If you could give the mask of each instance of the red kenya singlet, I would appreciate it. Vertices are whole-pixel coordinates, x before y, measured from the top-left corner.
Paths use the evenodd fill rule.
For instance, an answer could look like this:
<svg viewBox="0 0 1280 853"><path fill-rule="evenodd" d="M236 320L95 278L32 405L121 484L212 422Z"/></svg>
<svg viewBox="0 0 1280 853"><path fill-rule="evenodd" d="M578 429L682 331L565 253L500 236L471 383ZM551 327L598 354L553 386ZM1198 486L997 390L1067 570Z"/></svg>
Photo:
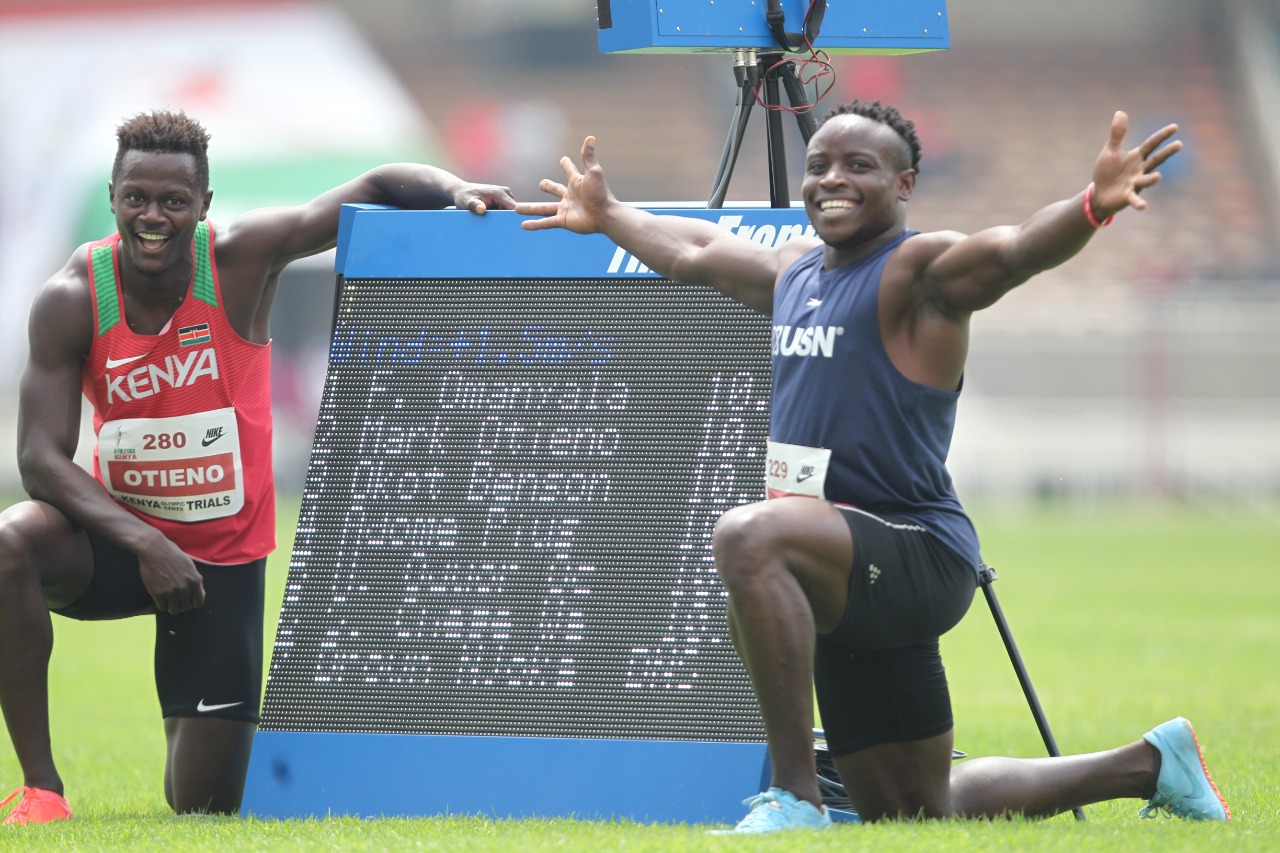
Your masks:
<svg viewBox="0 0 1280 853"><path fill-rule="evenodd" d="M217 274L213 227L201 221L194 238L194 276L187 296L160 335L137 335L127 325L118 273L118 234L90 245L88 258L96 333L82 372L82 388L94 408L94 474L118 501L161 531L193 559L226 565L253 561L270 553L276 545L270 395L270 345L257 345L240 338L226 318Z"/></svg>

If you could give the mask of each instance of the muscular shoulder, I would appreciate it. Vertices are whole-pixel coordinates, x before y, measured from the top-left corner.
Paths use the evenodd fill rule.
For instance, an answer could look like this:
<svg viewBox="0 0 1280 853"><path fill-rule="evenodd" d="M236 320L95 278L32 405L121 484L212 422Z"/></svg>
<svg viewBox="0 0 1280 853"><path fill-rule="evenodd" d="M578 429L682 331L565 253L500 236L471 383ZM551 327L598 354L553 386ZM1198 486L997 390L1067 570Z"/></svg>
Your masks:
<svg viewBox="0 0 1280 853"><path fill-rule="evenodd" d="M892 315L900 316L904 313L912 313L934 304L929 279L931 265L947 251L965 239L968 235L955 231L935 231L916 234L904 241L885 266L881 283L882 303Z"/></svg>
<svg viewBox="0 0 1280 853"><path fill-rule="evenodd" d="M241 262L263 255L268 255L272 246L269 211L261 210L250 210L238 216L225 225L218 223L214 225L216 251L220 262Z"/></svg>
<svg viewBox="0 0 1280 853"><path fill-rule="evenodd" d="M282 256L283 237L278 232L278 219L271 215L272 209L258 209L241 214L224 227L220 224L214 226L214 252L222 290L234 325L244 334L249 330L246 324L257 312L264 290L279 274L289 259Z"/></svg>
<svg viewBox="0 0 1280 853"><path fill-rule="evenodd" d="M906 240L895 254L893 262L913 269L918 272L923 270L933 261L953 246L965 239L969 235L956 231L942 231L924 232L914 235Z"/></svg>
<svg viewBox="0 0 1280 853"><path fill-rule="evenodd" d="M88 261L88 244L84 244L75 251L61 269L48 279L38 292L36 299L37 304L51 303L55 307L65 308L80 304L90 307L90 281Z"/></svg>
<svg viewBox="0 0 1280 853"><path fill-rule="evenodd" d="M307 240L315 241L306 233L308 222L306 205L259 208L247 211L234 218L229 224L216 230L216 249L219 262L270 275L278 272L291 261L330 247L336 234L336 212L334 220L330 239L321 245L311 245Z"/></svg>
<svg viewBox="0 0 1280 853"><path fill-rule="evenodd" d="M913 290L923 282L930 265L950 249L968 236L958 231L935 231L916 234L906 239L890 258L885 268L882 284L890 288L899 287Z"/></svg>
<svg viewBox="0 0 1280 853"><path fill-rule="evenodd" d="M88 244L84 244L74 252L63 267L46 281L37 293L31 307L30 324L31 336L58 340L62 345L87 350L92 337L93 322L87 254Z"/></svg>
<svg viewBox="0 0 1280 853"><path fill-rule="evenodd" d="M821 240L815 237L803 236L792 238L778 248L778 276L779 280L793 264L809 252L822 245Z"/></svg>

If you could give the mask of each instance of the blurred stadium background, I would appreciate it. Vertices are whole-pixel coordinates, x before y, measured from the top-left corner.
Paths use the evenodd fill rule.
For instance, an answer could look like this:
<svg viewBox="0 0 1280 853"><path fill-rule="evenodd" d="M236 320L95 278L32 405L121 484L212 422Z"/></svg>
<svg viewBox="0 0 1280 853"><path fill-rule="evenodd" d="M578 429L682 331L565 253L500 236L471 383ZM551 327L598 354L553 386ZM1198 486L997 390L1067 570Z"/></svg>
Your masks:
<svg viewBox="0 0 1280 853"><path fill-rule="evenodd" d="M921 179L908 216L912 228L973 230L1021 220L1047 201L1072 195L1086 183L1115 109L1130 112L1133 142L1165 123L1178 122L1188 148L1170 164L1147 213L1125 213L1077 258L1042 276L978 317L951 465L963 498L975 500L1175 498L1280 517L1280 13L1275 0L1084 0L1032 4L1016 0L948 0L952 49L902 57L835 57L836 82L817 112L856 96L893 102L917 123L924 145ZM126 115L158 107L183 108L210 127L215 223L253 205L298 202L380 162L413 158L439 163L471 179L507 183L521 200L536 198L538 178L558 175L557 159L594 133L615 194L629 201L706 201L736 97L730 59L724 55L622 56L599 53L593 0L208 0L197 5L145 0L0 0L0 358L0 494L19 490L14 458L17 380L25 357L26 314L35 291L79 243L111 232L106 193L116 125ZM323 380L333 284L332 257L327 256L291 267L276 310L277 467L282 491L300 491ZM768 200L763 117L756 109L727 202ZM789 154L799 164L798 130L787 120Z"/></svg>

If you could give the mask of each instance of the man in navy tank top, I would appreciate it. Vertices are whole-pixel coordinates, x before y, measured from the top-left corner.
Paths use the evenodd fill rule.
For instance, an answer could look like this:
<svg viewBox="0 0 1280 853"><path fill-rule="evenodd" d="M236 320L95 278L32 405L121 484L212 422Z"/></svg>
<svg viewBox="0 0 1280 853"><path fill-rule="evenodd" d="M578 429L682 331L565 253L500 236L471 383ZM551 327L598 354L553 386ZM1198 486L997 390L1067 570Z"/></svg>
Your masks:
<svg viewBox="0 0 1280 853"><path fill-rule="evenodd" d="M861 819L1057 814L1090 803L1125 797L1147 800L1142 817L1164 810L1188 819L1230 820L1230 812L1209 777L1190 722L1176 717L1129 744L1095 754L1029 759L981 757L952 766L953 716L937 640L963 617L973 598L981 565L978 539L945 469L967 352L970 316L1028 279L1073 257L1117 212L1148 206L1141 193L1160 181L1159 167L1182 148L1172 124L1131 148L1123 148L1129 117L1118 111L1086 187L1072 198L1052 202L1018 226L994 227L969 236L954 231L919 233L906 228L906 206L916 186L921 148L913 125L890 105L856 101L830 113L808 143L801 192L815 235L768 247L696 218L652 215L613 198L588 136L578 165L563 157L564 184L545 179L540 186L559 201L517 204L527 230L558 227L581 233L602 233L666 278L709 286L773 318L773 385L766 469L768 499L726 511L713 533L716 568L727 590L729 631L749 674L764 720L772 777L769 789L745 802L750 809L733 833L829 826L815 765L812 691L816 688L828 749Z"/></svg>

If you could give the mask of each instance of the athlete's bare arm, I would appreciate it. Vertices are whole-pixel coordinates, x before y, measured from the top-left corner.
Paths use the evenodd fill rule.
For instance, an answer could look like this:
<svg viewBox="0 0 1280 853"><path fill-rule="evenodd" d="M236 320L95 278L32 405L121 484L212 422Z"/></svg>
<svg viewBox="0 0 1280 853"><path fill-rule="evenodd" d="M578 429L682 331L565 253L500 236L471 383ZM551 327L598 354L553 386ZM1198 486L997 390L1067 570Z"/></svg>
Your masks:
<svg viewBox="0 0 1280 853"><path fill-rule="evenodd" d="M882 337L894 366L913 381L947 390L957 389L968 352L969 315L990 305L1010 290L1040 272L1060 264L1081 250L1097 230L1083 213L1084 191L1072 198L1051 203L1017 226L999 226L968 235L953 231L922 233L906 241L886 265L882 280L880 313ZM1145 210L1146 202L1138 193L1160 181L1159 167L1182 148L1180 140L1167 143L1177 131L1175 124L1162 128L1132 150L1120 148L1128 127L1128 116L1118 111L1112 121L1110 136L1094 166L1093 211L1098 222L1128 206Z"/></svg>
<svg viewBox="0 0 1280 853"><path fill-rule="evenodd" d="M249 211L231 223L225 238L227 251L268 259L273 271L279 271L292 261L322 252L336 245L340 206L350 203L384 204L415 209L439 209L452 205L480 214L491 208L512 208L515 203L507 187L469 183L441 169L423 164L401 163L384 165L323 193L305 204Z"/></svg>
<svg viewBox="0 0 1280 853"><path fill-rule="evenodd" d="M713 223L682 216L658 216L618 201L608 189L603 170L595 155L595 137L587 137L581 150L582 170L568 156L560 159L566 180L563 184L545 178L539 185L543 190L559 197L559 202L517 203L516 212L541 218L521 222L525 230L561 228L578 233L602 233L635 256L647 266L670 279L711 287L762 313L771 314L774 285L791 262L819 243L811 238L796 238L777 248L766 247L737 236Z"/></svg>
<svg viewBox="0 0 1280 853"><path fill-rule="evenodd" d="M917 281L935 305L961 315L992 305L1005 293L1040 272L1059 265L1081 250L1097 229L1085 218L1083 191L1072 198L1051 203L1020 225L990 228L968 237L951 233L924 235L907 242L896 261L909 266L903 273ZM1137 147L1124 151L1121 146L1128 129L1128 115L1118 111L1113 117L1109 137L1094 166L1092 208L1098 223L1129 206L1142 211L1147 205L1139 193L1160 181L1159 167L1182 148L1181 140L1167 143L1177 131L1177 125L1168 125L1150 136Z"/></svg>
<svg viewBox="0 0 1280 853"><path fill-rule="evenodd" d="M383 204L412 209L439 209L452 205L481 215L491 208L511 209L516 204L507 187L467 182L444 170L424 164L400 163L380 166L301 205L258 209L246 212L217 234L215 251L229 318L241 335L260 344L269 340L268 317L278 275L290 262L328 250L336 245L340 209L343 204Z"/></svg>
<svg viewBox="0 0 1280 853"><path fill-rule="evenodd" d="M85 259L87 247L80 247L64 268L45 284L34 301L29 322L29 357L19 385L18 462L23 484L31 498L51 504L75 523L138 555L143 582L161 610L174 614L202 605L204 596L202 581L191 560L158 531L122 508L90 474L74 462L81 418L81 370L94 333ZM59 607L72 602L57 600L58 590L50 590L51 604Z"/></svg>

